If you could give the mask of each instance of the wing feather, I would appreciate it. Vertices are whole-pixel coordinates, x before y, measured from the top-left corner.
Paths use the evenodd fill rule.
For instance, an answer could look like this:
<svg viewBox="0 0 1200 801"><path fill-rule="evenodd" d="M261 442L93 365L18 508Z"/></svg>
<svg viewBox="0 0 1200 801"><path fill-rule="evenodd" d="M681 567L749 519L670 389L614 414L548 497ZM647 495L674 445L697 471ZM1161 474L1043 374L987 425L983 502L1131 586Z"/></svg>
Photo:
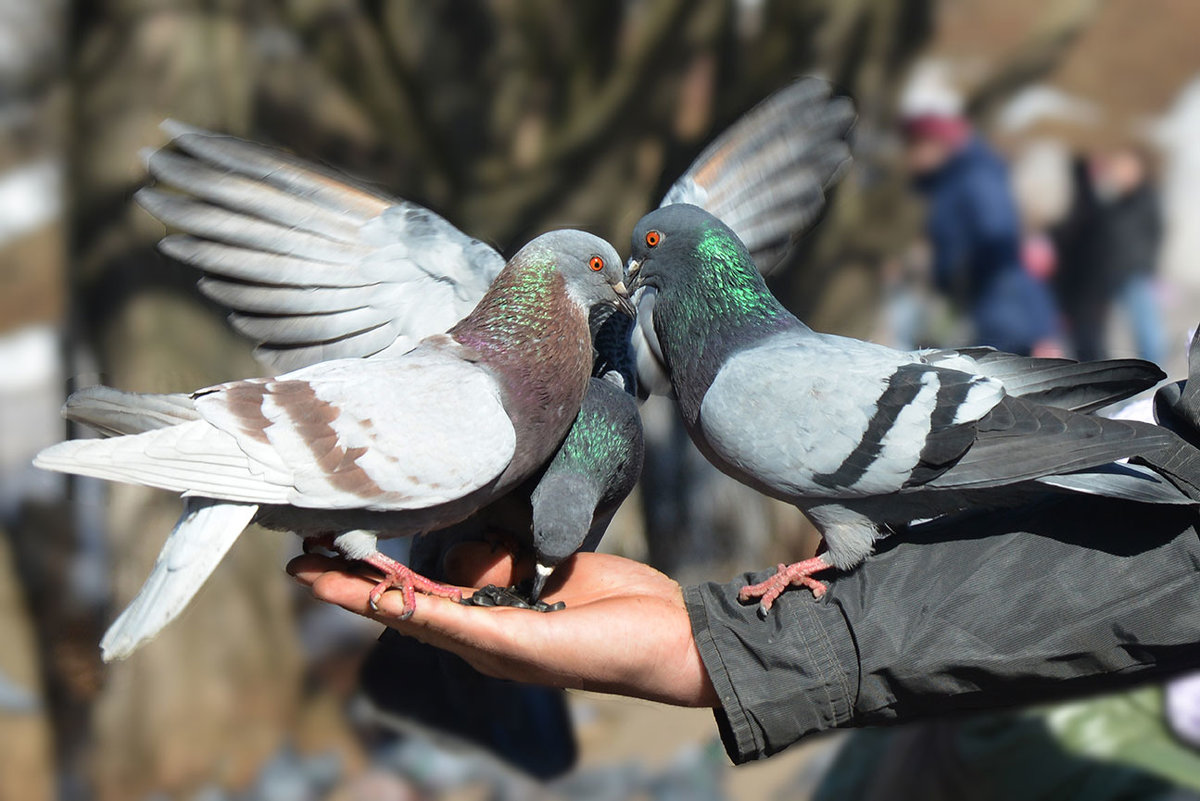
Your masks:
<svg viewBox="0 0 1200 801"><path fill-rule="evenodd" d="M148 154L147 166L159 187L139 191L137 199L148 211L182 233L166 237L160 245L163 253L203 271L202 291L232 310L234 327L254 340L259 358L280 373L329 359L396 355L408 350L414 341L447 329L471 310L504 264L496 250L466 235L429 210L405 201L392 199L280 151L168 121L163 128L171 137L170 148Z"/></svg>

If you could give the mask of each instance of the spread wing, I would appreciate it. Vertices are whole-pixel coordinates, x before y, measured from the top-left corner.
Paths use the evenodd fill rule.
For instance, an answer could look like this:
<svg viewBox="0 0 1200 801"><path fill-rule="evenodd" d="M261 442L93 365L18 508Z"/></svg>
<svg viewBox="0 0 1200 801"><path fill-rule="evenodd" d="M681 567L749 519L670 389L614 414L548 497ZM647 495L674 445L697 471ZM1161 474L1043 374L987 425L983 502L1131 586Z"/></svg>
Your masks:
<svg viewBox="0 0 1200 801"><path fill-rule="evenodd" d="M492 247L464 234L437 214L410 202L389 198L278 150L169 122L170 146L147 155L148 170L159 184L138 192L138 203L180 233L167 236L159 246L165 254L202 270L201 291L231 309L231 325L258 345L259 358L280 373L330 359L402 354L423 337L444 331L472 310L505 262Z"/></svg>
<svg viewBox="0 0 1200 801"><path fill-rule="evenodd" d="M193 404L202 418L134 435L63 442L40 453L36 463L49 469L153 486L188 494L246 503L287 504L306 508L396 510L422 508L454 500L490 483L506 469L515 449L515 434L494 380L479 367L428 347L395 359L345 360L324 363L278 377L233 382L197 392Z"/></svg>
<svg viewBox="0 0 1200 801"><path fill-rule="evenodd" d="M822 79L805 77L765 99L714 140L667 192L659 207L684 202L704 208L729 226L741 238L763 274L769 274L779 263L795 237L805 231L816 219L824 206L826 190L836 182L852 161L847 139L857 117L848 98L830 98L830 85Z"/></svg>
<svg viewBox="0 0 1200 801"><path fill-rule="evenodd" d="M850 99L830 97L830 85L822 79L804 78L779 91L756 106L710 144L665 195L660 206L684 202L704 208L727 224L747 247L760 271L767 275L780 264L795 239L814 223L824 208L826 193L850 165L851 155L847 140L856 118ZM646 392L666 394L670 385L662 365L653 325L652 290L643 290L639 303L638 326L632 337L639 368L639 382Z"/></svg>

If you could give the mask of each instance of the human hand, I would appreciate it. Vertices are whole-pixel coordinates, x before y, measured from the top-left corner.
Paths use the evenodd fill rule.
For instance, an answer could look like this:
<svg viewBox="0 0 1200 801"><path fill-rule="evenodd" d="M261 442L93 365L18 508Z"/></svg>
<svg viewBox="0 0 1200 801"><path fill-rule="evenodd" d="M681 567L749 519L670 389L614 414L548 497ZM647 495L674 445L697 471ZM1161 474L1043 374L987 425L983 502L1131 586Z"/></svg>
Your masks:
<svg viewBox="0 0 1200 801"><path fill-rule="evenodd" d="M374 611L367 598L375 582L353 572L353 566L341 559L312 555L299 556L288 565L288 571L320 600L335 604L455 654L486 675L533 683L625 695L685 706L717 706L717 698L696 647L680 586L662 573L637 562L608 554L578 554L559 567L542 597L549 602L565 601L566 609L547 613L504 607L474 607L419 594L414 615L401 621L402 604L398 592L387 592ZM514 562L512 555L482 542L458 545L446 559L447 571L469 596L472 587L493 584L507 587L528 574L530 565Z"/></svg>

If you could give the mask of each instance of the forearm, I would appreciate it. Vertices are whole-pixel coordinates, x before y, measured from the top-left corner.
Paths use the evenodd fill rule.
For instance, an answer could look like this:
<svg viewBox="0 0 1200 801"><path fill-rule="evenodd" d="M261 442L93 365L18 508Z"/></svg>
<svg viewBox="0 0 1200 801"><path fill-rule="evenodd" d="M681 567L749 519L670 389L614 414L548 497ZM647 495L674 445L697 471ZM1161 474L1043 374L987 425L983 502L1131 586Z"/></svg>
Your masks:
<svg viewBox="0 0 1200 801"><path fill-rule="evenodd" d="M1032 510L963 517L918 527L850 573L836 578L824 599L815 602L808 592L786 592L765 622L733 599L744 581L688 588L686 598L700 652L724 710L717 714L730 756L738 762L766 756L809 734L832 728L914 720L966 709L998 709L1113 688L1200 666L1200 544L1185 514L1128 504L1085 501L1060 502Z"/></svg>

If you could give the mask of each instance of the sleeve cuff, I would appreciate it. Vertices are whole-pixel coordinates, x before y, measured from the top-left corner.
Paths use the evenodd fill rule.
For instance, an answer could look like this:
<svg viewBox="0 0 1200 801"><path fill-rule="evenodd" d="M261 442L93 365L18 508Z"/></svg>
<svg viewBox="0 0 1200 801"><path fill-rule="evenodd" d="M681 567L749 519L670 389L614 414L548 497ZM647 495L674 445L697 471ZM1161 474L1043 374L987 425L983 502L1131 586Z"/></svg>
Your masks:
<svg viewBox="0 0 1200 801"><path fill-rule="evenodd" d="M735 765L772 755L810 734L843 725L852 719L858 684L858 657L851 634L839 608L799 591L790 591L778 600L765 621L758 617L756 605L744 605L737 601L737 591L748 582L763 579L766 575L745 577L725 585L710 583L685 588L684 594L696 645L721 704L714 714L727 753Z"/></svg>

